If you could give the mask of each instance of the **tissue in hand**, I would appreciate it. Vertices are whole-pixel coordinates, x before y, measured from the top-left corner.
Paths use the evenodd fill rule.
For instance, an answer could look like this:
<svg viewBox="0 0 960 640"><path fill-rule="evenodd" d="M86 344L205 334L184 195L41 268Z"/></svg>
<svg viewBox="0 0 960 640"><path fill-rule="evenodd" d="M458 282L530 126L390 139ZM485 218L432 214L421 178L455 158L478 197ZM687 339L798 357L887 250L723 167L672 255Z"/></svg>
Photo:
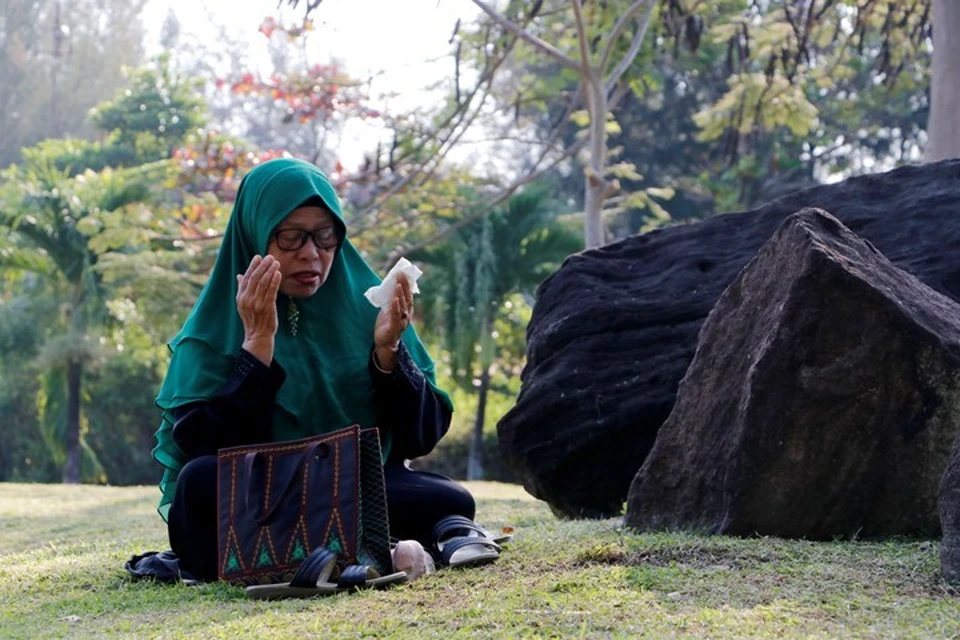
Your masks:
<svg viewBox="0 0 960 640"><path fill-rule="evenodd" d="M380 285L369 288L364 295L374 306L381 308L388 304L394 299L398 274L405 275L410 286L412 294L420 293L417 281L422 274L420 269L405 258L401 257L383 280Z"/></svg>

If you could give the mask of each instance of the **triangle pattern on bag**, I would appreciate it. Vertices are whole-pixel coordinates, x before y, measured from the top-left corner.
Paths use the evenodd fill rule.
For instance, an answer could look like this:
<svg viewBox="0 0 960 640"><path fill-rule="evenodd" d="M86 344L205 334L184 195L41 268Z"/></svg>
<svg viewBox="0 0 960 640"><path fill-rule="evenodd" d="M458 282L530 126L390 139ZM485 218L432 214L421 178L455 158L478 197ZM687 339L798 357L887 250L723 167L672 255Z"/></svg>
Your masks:
<svg viewBox="0 0 960 640"><path fill-rule="evenodd" d="M227 534L223 564L221 568L221 575L227 575L242 571L246 571L245 565L234 528L231 526Z"/></svg>
<svg viewBox="0 0 960 640"><path fill-rule="evenodd" d="M308 555L309 543L309 538L305 521L302 515L301 516L291 538L286 555L286 564L302 561Z"/></svg>
<svg viewBox="0 0 960 640"><path fill-rule="evenodd" d="M326 542L325 546L333 552L339 555L345 555L350 556L349 550L344 545L346 538L338 508L332 508L329 522L324 537ZM336 525L336 531L331 531L335 523Z"/></svg>
<svg viewBox="0 0 960 640"><path fill-rule="evenodd" d="M265 527L261 529L255 548L256 554L253 563L256 568L262 568L278 565L276 558L272 536L268 528Z"/></svg>

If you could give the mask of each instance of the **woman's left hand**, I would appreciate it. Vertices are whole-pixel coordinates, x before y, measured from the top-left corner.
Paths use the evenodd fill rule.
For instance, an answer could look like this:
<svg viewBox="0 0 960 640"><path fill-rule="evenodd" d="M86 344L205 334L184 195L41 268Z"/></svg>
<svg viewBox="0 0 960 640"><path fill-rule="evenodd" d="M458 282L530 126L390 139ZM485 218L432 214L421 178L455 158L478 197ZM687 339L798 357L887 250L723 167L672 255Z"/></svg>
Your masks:
<svg viewBox="0 0 960 640"><path fill-rule="evenodd" d="M380 309L375 325L374 334L374 344L378 365L383 369L388 371L392 370L396 363L396 354L403 331L410 325L413 315L413 294L406 277L401 273L397 279L397 284L394 300Z"/></svg>

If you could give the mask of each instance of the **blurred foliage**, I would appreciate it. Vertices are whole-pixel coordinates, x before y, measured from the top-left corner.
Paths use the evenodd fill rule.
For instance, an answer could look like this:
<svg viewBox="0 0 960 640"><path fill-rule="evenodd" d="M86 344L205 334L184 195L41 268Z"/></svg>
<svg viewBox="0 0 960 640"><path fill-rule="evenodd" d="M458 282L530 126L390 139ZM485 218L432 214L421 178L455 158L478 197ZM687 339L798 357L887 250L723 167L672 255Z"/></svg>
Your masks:
<svg viewBox="0 0 960 640"><path fill-rule="evenodd" d="M43 0L4 0L0 9L0 168L19 160L21 148L31 146L44 139L66 137L82 138L94 134L94 127L87 117L88 110L125 83L123 65L134 67L142 63L145 33L140 17L147 0L75 0L71 2L50 2Z"/></svg>
<svg viewBox="0 0 960 640"><path fill-rule="evenodd" d="M477 398L473 439L470 449L468 479L484 478L482 448L488 394L497 381L498 374L515 377L518 371L504 371L504 365L522 359L526 346L513 340L500 342L500 328L511 335L526 325L503 327L518 318L508 297L518 294L532 298L536 286L569 255L581 247L579 236L560 224L544 189L532 186L511 198L507 204L461 228L451 240L436 248L412 252L409 256L436 267L432 276L424 276L424 304L431 326L442 327L445 350L451 378L462 387L476 390Z"/></svg>
<svg viewBox="0 0 960 640"><path fill-rule="evenodd" d="M182 143L183 127L164 128L171 113L182 114L184 124L191 128L203 121L199 105L190 94L191 84L171 77L163 58L155 66L132 73L130 88L120 92L113 103L103 103L94 114L99 125L125 127L105 130L105 142L74 144L70 141L49 141L23 151L22 162L7 169L0 177L0 264L10 282L35 278L37 296L48 299L53 309L32 364L40 381L34 398L37 424L53 463L64 468L64 480L107 479L99 459L87 440L92 426L84 409L90 398L83 376L110 361L107 333L120 319L111 313L111 300L145 301L142 316L157 320L152 326L165 329L179 300L192 300L200 286L188 276L199 251L182 251L177 245L184 225L167 212L177 211L180 194L170 198L177 166L168 159L175 145ZM123 166L133 157L133 166ZM79 406L79 415L69 410Z"/></svg>
<svg viewBox="0 0 960 640"><path fill-rule="evenodd" d="M508 298L517 293L532 299L537 285L569 255L579 249L580 241L576 233L557 220L556 207L543 188L533 185L523 192L511 198L506 205L460 229L451 240L437 247L410 253L410 257L433 267L424 277L424 313L430 326L442 327L452 377L460 385L475 389L481 368L492 365L491 354L496 348L488 337L495 332L497 319L515 319Z"/></svg>
<svg viewBox="0 0 960 640"><path fill-rule="evenodd" d="M232 47L220 68L210 71L216 76L211 86L216 89L209 97L213 111L220 125L236 133L252 144L266 151L280 151L300 156L326 169L335 182L343 171L336 159L340 137L347 122L351 120L380 118L380 114L366 105L368 97L363 82L351 77L339 62L319 63L310 58L307 44L315 28L308 17L299 23L287 25L269 16L261 24L259 32L268 41L271 70L251 69L243 47Z"/></svg>
<svg viewBox="0 0 960 640"><path fill-rule="evenodd" d="M730 0L709 3L690 0L663 0L641 51L624 78L629 88L608 122L613 167L624 191L610 200L605 217L614 236L622 237L669 223L753 206L820 181L883 169L920 159L927 119L930 58L928 0L897 3L814 0L810 2ZM556 138L559 147L568 148L582 136L583 114L577 74L550 61L526 44L518 44L501 68L494 88L500 125L505 136L517 137L533 128L537 135L523 135L535 146ZM526 28L551 42L572 42L575 26L566 0L538 3L539 15ZM474 30L460 29L465 60L478 69L486 65L486 49L491 47L491 25L483 20ZM574 210L582 206L583 176L566 164L552 172L559 192ZM606 11L622 11L630 2L585 2L588 25L601 24ZM530 13L530 3L509 2L505 13L521 24ZM600 12L592 23L590 11Z"/></svg>
<svg viewBox="0 0 960 640"><path fill-rule="evenodd" d="M24 277L14 281L8 279L0 288L0 415L4 416L0 424L0 431L4 444L0 449L0 481L48 481L59 479L60 470L46 444L37 422L36 400L40 392L41 380L32 362L37 354L48 320L57 310L50 299L39 294L41 286L36 277Z"/></svg>
<svg viewBox="0 0 960 640"><path fill-rule="evenodd" d="M197 80L187 78L173 70L168 54L162 54L151 67L128 70L127 86L122 89L109 101L101 103L90 111L91 122L98 130L109 133L103 146L115 150L127 150L142 162L167 158L183 141L188 133L203 125L206 119L204 103L196 96L199 85ZM104 166L122 166L119 162Z"/></svg>
<svg viewBox="0 0 960 640"><path fill-rule="evenodd" d="M156 176L153 166L145 165L146 169L89 171L72 178L55 170L53 164L39 154L25 154L25 163L5 170L0 188L0 226L4 238L0 242L0 267L42 277L42 288L38 293L54 300L58 310L36 356L41 382L36 401L40 430L55 462L64 466L64 480L80 481L82 468L81 453L88 460L94 477L102 476L99 465L86 444L84 434L88 429L82 413L71 413L69 407L82 405L82 368L93 366L100 356L96 339L99 329L106 321L105 304L109 291L96 267L99 248L112 247L126 251L126 236L104 222L129 215L130 207L148 197L150 184ZM102 243L113 232L112 245Z"/></svg>
<svg viewBox="0 0 960 640"><path fill-rule="evenodd" d="M153 435L157 426L157 410L153 402L156 391L162 381L162 363L166 357L165 350L158 350L152 340L140 345L131 345L128 338L122 351L116 352L100 367L89 375L86 383L88 390L83 412L91 428L85 439L101 465L106 478L113 484L155 484L158 479L157 468L150 455L155 443Z"/></svg>
<svg viewBox="0 0 960 640"><path fill-rule="evenodd" d="M513 472L505 464L497 446L496 423L513 405L520 389L520 374L525 361L526 341L526 329L532 313L532 297L527 293L514 293L503 300L496 315L494 326L497 347L483 422L482 445L478 452L475 448L472 455L479 454L484 476L487 480L518 481ZM414 461L413 467L466 479L472 444L475 443L479 389L469 381L465 384L454 381L450 352L445 347L444 326L437 320L432 320L440 309L423 309L424 317L417 331L423 332L428 347L439 359L437 371L439 385L450 393L455 407L452 424L448 434L428 456ZM427 281L424 287L424 296L419 305L422 309L430 299L438 296L428 296L426 286L434 287ZM425 265L424 280L429 274L438 275L430 265ZM579 236L571 230L572 238L579 243Z"/></svg>

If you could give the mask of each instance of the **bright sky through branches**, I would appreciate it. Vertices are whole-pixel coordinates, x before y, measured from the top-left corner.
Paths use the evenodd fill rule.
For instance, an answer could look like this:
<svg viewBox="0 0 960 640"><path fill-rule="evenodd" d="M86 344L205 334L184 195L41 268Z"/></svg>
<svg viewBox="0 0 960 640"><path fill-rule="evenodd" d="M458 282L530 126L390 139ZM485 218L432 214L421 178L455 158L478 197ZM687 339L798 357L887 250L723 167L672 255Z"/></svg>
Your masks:
<svg viewBox="0 0 960 640"><path fill-rule="evenodd" d="M325 0L313 15L315 29L308 37L308 51L312 62L323 63L336 59L344 63L348 73L359 81L373 77L371 95L395 94L386 103L370 105L388 112L400 112L429 104L438 97L424 91L424 87L452 74L453 64L448 43L458 18L469 19L477 13L474 5L468 0ZM253 68L269 68L268 40L257 30L267 16L281 17L285 25L301 20L302 13L285 8L277 12L275 0L149 0L143 17L151 38L147 51L158 52L160 30L169 9L173 9L181 25L181 46L188 51L191 41L201 40L208 47L216 47L215 37L222 25L232 37L249 43L250 62ZM340 153L345 166L357 165L364 152L376 144L377 132L360 124L347 132Z"/></svg>

